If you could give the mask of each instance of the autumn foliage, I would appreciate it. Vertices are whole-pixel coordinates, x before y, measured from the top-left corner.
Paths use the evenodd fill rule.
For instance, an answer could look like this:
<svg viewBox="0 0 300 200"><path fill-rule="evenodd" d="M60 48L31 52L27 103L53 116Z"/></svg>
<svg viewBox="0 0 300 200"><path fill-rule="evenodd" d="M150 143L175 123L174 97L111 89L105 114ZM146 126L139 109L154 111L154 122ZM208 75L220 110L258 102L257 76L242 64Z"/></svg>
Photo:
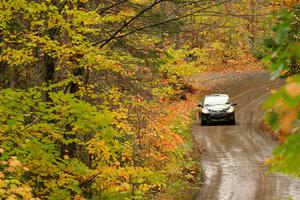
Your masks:
<svg viewBox="0 0 300 200"><path fill-rule="evenodd" d="M184 102L179 100L187 98L187 94L193 90L182 80L184 76L197 72L196 63L198 57L188 58L191 47L181 50L173 45L177 32L172 31L181 25L173 18L189 10L167 17L167 13L177 5L162 0L156 1L89 1L85 0L55 1L40 1L18 0L2 2L0 6L0 67L0 144L0 198L10 199L149 199L168 192L170 187L175 184L177 193L185 185L198 182L199 171L197 161L190 156L192 145L188 130L192 118L189 114L195 99ZM181 195L187 195L190 191L188 187ZM220 5L210 1L211 6ZM163 26L155 25L160 22Z"/></svg>
<svg viewBox="0 0 300 200"><path fill-rule="evenodd" d="M190 114L196 102L195 88L185 81L185 77L207 70L212 66L222 65L230 68L230 64L248 55L257 37L264 30L260 22L264 15L265 7L269 6L266 2L260 3L245 0L231 2L218 0L192 1L180 0L173 1L163 0L47 0L6 0L0 4L0 160L0 198L15 199L150 199L158 198L169 199L171 193L180 199L189 199L199 187L199 175L201 171L198 166L197 158L191 153L193 145L189 130L193 118Z"/></svg>
<svg viewBox="0 0 300 200"><path fill-rule="evenodd" d="M281 6L275 13L275 23L270 36L265 39L265 45L268 50L268 54L263 60L268 61L269 67L272 72L273 78L278 77L286 79L286 84L277 91L274 91L271 97L266 101L264 106L267 111L265 116L265 120L270 126L281 144L275 149L273 158L267 161L267 164L270 164L273 171L279 171L283 173L296 176L300 176L299 151L298 147L300 143L299 130L300 81L299 73L300 71L299 58L299 30L300 24L299 20L300 12L298 1L283 1Z"/></svg>

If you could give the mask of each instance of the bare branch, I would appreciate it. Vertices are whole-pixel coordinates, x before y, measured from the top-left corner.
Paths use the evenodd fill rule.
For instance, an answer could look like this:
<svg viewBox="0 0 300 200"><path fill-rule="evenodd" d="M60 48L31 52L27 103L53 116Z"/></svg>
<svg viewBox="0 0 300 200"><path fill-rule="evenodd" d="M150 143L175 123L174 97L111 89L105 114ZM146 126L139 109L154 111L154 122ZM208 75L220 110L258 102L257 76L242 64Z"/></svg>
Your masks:
<svg viewBox="0 0 300 200"><path fill-rule="evenodd" d="M104 14L104 13L112 8L117 6L128 1L129 0L124 0L120 1L107 7L102 9L99 13L100 15Z"/></svg>
<svg viewBox="0 0 300 200"><path fill-rule="evenodd" d="M155 6L164 1L166 0L155 0L153 3L144 9L142 10L129 20L127 22L126 20L124 21L122 26L118 29L108 38L104 40L99 41L94 43L93 45L96 45L102 43L100 46L100 48L102 48L106 45L112 40L126 27L145 13L150 10Z"/></svg>
<svg viewBox="0 0 300 200"><path fill-rule="evenodd" d="M169 23L173 21L177 21L182 19L200 12L202 12L208 9L222 4L228 2L232 1L231 0L228 0L220 2L219 3L208 6L204 8L202 8L184 15L170 19L156 23L154 23L149 25L143 26L136 28L133 29L135 30L129 31L129 32L122 35L116 36L112 39L118 39L123 38L129 35L134 33L145 29L154 27L162 25ZM103 41L99 41L98 43L104 42L106 40L101 40Z"/></svg>
<svg viewBox="0 0 300 200"><path fill-rule="evenodd" d="M230 16L239 18L246 19L253 17L259 17L271 15L273 13L268 13L256 14L252 15L254 14L242 14L226 13L221 12L209 11L205 11L203 12L210 14L208 13L212 13L210 15L204 14L203 15L204 16L220 16L218 17L226 16ZM197 16L201 16L201 15L197 15Z"/></svg>

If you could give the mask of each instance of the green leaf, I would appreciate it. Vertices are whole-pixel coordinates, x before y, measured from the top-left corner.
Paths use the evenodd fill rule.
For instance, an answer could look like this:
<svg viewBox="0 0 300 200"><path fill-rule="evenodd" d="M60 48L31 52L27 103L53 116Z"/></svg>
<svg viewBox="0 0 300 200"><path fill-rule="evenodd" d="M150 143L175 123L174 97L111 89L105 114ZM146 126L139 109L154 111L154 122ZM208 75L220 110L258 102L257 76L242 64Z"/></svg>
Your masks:
<svg viewBox="0 0 300 200"><path fill-rule="evenodd" d="M17 121L13 119L9 119L7 122L8 126L11 127L16 124Z"/></svg>

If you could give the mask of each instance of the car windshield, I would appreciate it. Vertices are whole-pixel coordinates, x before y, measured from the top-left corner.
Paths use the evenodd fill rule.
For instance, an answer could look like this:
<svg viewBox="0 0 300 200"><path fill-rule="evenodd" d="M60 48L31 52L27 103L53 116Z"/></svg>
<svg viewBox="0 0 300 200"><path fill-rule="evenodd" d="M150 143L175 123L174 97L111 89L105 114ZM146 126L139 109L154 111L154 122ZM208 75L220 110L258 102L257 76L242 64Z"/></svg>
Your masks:
<svg viewBox="0 0 300 200"><path fill-rule="evenodd" d="M229 98L228 97L220 96L216 96L212 97L206 97L204 100L204 104L205 106L220 105L230 104Z"/></svg>

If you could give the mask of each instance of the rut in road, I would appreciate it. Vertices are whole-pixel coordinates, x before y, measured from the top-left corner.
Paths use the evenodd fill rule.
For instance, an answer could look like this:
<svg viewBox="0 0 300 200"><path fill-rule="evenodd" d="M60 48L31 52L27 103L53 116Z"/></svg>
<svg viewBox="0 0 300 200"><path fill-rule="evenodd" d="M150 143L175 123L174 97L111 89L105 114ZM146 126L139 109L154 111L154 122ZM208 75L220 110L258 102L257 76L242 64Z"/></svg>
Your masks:
<svg viewBox="0 0 300 200"><path fill-rule="evenodd" d="M266 169L263 164L265 160L271 156L272 150L276 144L269 136L263 133L258 127L259 122L263 114L260 106L268 95L271 89L279 87L283 82L279 80L271 81L267 72L252 72L250 73L229 73L222 76L217 73L208 74L206 78L212 79L216 76L218 80L213 83L216 89L216 93L226 93L230 95L238 105L236 108L236 115L237 125L222 125L200 126L199 119L195 123L192 131L197 143L205 145L206 152L203 158L202 163L206 178L205 184L200 194L198 195L197 200L280 200L287 197L291 197L295 200L300 200L300 179L288 177L278 174L265 174ZM198 83L206 84L208 82L201 82L201 77L199 77Z"/></svg>

